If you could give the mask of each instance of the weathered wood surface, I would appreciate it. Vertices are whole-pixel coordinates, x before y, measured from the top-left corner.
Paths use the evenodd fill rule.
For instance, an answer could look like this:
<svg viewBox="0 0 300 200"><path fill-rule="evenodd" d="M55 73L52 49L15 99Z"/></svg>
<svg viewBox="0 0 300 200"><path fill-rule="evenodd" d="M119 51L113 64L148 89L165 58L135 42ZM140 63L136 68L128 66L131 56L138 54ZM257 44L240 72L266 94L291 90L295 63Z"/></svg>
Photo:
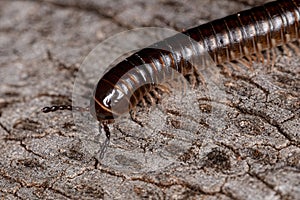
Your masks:
<svg viewBox="0 0 300 200"><path fill-rule="evenodd" d="M180 98L181 103L172 95L164 98L159 107L148 112L138 111L138 118L146 125L142 127L128 119L112 125L112 141L103 159L99 164L93 157L99 146L89 139L95 137L97 130L81 130L74 124L72 114L66 111L48 114L41 113L40 109L46 105L68 103L71 98L76 73L85 57L98 43L115 34L132 28L151 26L166 27L179 30L200 24L266 2L261 0L210 0L184 1L166 0L144 1L133 0L119 1L73 0L18 1L0 0L0 196L4 199L177 199L300 199L300 92L300 76L299 57L278 56L276 66L272 69L256 65L253 71L242 70L231 77L225 76L221 73L212 73L217 77L205 77L206 81L217 80L215 91L211 87L206 95L213 100L205 99L200 87L190 92L189 96Z"/></svg>

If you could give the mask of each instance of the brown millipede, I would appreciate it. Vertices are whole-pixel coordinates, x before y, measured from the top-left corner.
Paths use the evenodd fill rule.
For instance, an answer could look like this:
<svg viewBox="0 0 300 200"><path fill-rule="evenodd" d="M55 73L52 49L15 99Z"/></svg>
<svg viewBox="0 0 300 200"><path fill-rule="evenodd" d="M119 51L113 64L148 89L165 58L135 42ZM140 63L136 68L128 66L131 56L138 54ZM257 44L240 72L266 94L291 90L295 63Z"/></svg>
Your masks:
<svg viewBox="0 0 300 200"><path fill-rule="evenodd" d="M285 49L289 48L299 53L299 49L292 42L297 41L299 37L300 9L300 0L278 0L247 10L192 28L154 44L135 53L120 62L112 68L100 79L95 88L93 96L91 99L89 109L91 113L99 122L99 127L103 127L106 133L107 141L109 141L110 135L107 124L112 123L114 119L135 108L137 104L160 84L173 77L174 70L184 75L191 75L199 76L195 67L191 65L191 51L193 56L197 56L201 53L190 40L196 41L211 57L214 62L218 65L225 65L235 60L245 63L251 63L254 55L261 60L265 59L262 52L266 52L268 64L270 60L270 51L273 51L275 47L281 46ZM55 106L42 108L42 112L49 112L66 109L72 109L72 106ZM182 34L189 37L181 37Z"/></svg>

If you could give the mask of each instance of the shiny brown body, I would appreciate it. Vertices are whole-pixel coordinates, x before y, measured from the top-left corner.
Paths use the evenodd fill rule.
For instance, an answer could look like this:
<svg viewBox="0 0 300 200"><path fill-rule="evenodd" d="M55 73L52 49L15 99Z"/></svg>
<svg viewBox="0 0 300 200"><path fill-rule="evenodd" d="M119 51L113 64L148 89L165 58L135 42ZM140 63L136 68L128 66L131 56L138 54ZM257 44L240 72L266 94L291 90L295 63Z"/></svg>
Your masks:
<svg viewBox="0 0 300 200"><path fill-rule="evenodd" d="M300 0L280 0L265 4L265 5L246 10L230 16L220 19L211 22L191 29L184 32L195 40L203 43L205 48L210 54L215 62L219 64L253 54L259 53L264 50L270 49L287 43L299 39L300 7Z"/></svg>
<svg viewBox="0 0 300 200"><path fill-rule="evenodd" d="M132 55L118 64L106 73L99 81L95 89L93 97L91 100L90 111L99 121L112 120L134 108L143 97L157 85L162 83L174 76L174 72L178 72L184 75L191 73L191 61L193 56L200 56L201 52L195 46L191 41L193 40L208 53L216 64L221 64L253 55L257 54L261 54L262 51L272 49L276 47L299 39L300 7L300 0L280 0L234 14L188 30L184 31L183 34L188 37L184 38L179 34L157 43L147 48L143 49Z"/></svg>

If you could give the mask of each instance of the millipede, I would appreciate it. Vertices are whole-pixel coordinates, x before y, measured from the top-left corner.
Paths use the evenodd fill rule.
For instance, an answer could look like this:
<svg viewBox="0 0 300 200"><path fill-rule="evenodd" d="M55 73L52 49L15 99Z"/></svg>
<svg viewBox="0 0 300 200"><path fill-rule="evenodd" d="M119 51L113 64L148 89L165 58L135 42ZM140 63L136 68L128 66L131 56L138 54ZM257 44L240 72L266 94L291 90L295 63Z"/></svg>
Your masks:
<svg viewBox="0 0 300 200"><path fill-rule="evenodd" d="M268 64L274 65L275 49L280 46L284 51L297 53L299 55L299 46L300 0L278 0L256 7L236 13L184 31L140 50L121 61L104 74L95 87L93 95L90 101L90 105L88 109L62 105L45 107L41 110L46 113L61 110L89 110L92 115L99 121L99 132L104 129L106 136L105 146L109 143L110 135L108 124L112 123L120 116L133 110L140 102L144 103L146 97L159 98L156 90L159 89L165 92L168 88L161 87L166 80L172 79L175 71L185 76L191 76L190 80L191 84L201 81L201 76L195 66L191 65L192 56L195 57L200 56L201 52L191 41L195 41L211 58L217 65L225 67L228 65L238 62L244 65L251 66L253 61L262 62L266 60ZM182 34L187 37L181 37Z"/></svg>

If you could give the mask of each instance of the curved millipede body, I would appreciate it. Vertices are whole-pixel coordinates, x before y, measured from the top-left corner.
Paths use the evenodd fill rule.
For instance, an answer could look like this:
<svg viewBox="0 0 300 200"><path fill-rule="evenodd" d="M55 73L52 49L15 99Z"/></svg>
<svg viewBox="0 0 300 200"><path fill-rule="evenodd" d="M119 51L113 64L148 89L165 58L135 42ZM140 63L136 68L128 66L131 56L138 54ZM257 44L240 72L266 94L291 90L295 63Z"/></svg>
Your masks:
<svg viewBox="0 0 300 200"><path fill-rule="evenodd" d="M297 40L299 36L300 10L300 0L280 0L247 10L238 13L182 32L197 42L208 52L215 63L220 64L245 57L249 57L254 54L261 54L261 52ZM154 85L161 83L172 76L173 69L185 75L191 72L192 68L190 65L191 56L185 52L193 52L193 57L202 52L195 50L192 41L182 37L178 34L137 52L116 65L101 78L96 87L91 104L90 110L95 112L92 114L100 121L115 118L132 109L152 89Z"/></svg>
<svg viewBox="0 0 300 200"><path fill-rule="evenodd" d="M192 74L197 75L197 71L191 63L193 58L199 56L203 53L202 49L208 53L216 64L221 65L236 60L243 59L252 60L253 54L257 57L262 56L262 52L271 50L276 47L288 44L299 39L300 7L300 0L280 0L234 14L190 29L152 45L137 52L128 57L109 70L99 81L96 86L94 92L90 105L90 111L105 128L109 139L109 133L106 124L113 122L114 118L126 113L132 109L157 85L167 80L172 79L174 75L174 71L185 75ZM48 106L44 111L51 111ZM195 47L195 41L200 47Z"/></svg>

